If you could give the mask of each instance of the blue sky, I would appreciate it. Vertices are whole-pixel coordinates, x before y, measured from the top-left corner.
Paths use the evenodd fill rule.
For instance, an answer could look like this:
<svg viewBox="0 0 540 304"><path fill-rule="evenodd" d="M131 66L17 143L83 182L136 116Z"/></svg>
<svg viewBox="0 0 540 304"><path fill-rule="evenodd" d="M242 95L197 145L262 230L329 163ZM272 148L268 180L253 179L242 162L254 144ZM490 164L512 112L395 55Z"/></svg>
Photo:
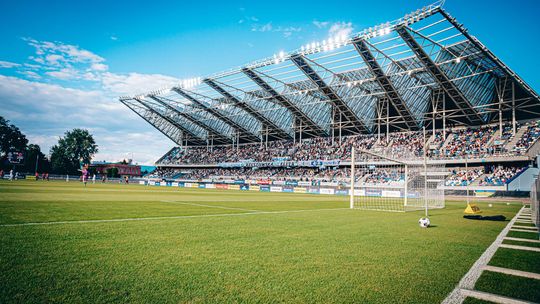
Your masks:
<svg viewBox="0 0 540 304"><path fill-rule="evenodd" d="M0 37L3 42L0 48L0 114L20 126L32 142L39 143L46 152L64 131L76 127L88 128L94 133L101 150L96 159L116 160L133 155L137 162L151 163L172 146L171 142L116 101L116 96L137 93L175 83L178 79L203 76L241 65L254 60L269 56L281 50L291 50L310 42L325 39L332 30L359 31L364 28L398 18L432 1L382 1L215 1L196 2L162 1L132 1L128 2L100 1L1 1L0 6ZM467 1L447 0L444 8L468 29L535 89L540 92L538 65L533 59L540 51L540 1Z"/></svg>

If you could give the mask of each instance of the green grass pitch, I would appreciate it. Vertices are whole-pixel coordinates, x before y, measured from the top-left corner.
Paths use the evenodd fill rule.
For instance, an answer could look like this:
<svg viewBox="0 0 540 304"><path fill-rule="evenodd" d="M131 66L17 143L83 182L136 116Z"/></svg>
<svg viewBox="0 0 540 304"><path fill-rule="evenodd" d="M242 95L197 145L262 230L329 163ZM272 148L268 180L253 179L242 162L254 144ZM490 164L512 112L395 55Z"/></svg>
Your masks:
<svg viewBox="0 0 540 304"><path fill-rule="evenodd" d="M417 222L424 212L392 213L348 209L348 198L336 196L177 188L130 185L89 185L85 188L78 182L60 182L0 181L0 303L35 303L58 302L81 303L225 303L235 302L344 303L437 303L444 299L474 262L491 243L507 222L471 221L462 218L465 203L448 201L445 209L431 211L430 218L435 227L421 230ZM519 210L521 204L494 203L491 209L486 201L478 203L484 215L502 214L510 218Z"/></svg>

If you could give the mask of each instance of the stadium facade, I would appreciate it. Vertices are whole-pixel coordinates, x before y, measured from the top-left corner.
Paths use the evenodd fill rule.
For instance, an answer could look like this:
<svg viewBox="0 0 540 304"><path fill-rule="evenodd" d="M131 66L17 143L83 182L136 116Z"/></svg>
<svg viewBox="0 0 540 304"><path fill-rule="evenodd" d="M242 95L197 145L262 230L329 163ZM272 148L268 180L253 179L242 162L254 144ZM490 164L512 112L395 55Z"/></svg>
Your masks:
<svg viewBox="0 0 540 304"><path fill-rule="evenodd" d="M438 159L451 165L462 165L466 157L470 163L495 164L515 161L526 167L533 164L540 148L536 144L535 124L529 121L540 118L540 98L532 88L437 3L406 15L398 19L368 28L350 37L338 36L319 42L312 42L292 52L281 52L271 57L208 77L185 80L176 86L133 96L120 97L120 101L169 138L182 150L231 146L237 149L254 143L267 148L269 143L284 141L296 144L311 138L325 138L334 142L350 141L350 136L375 138L377 142L390 141L390 134L405 132L416 134L425 128L429 131L428 143L434 142L437 133L442 138L441 149L459 135L450 129L481 130L490 125L492 132L483 144L503 147L496 156L494 152L480 157L467 157L469 151ZM163 167L215 167L218 162L188 163L162 161L178 151L174 149L157 162ZM510 153L523 136L528 136L526 151ZM467 145L458 145L458 149L466 149ZM341 159L341 165L346 165L346 159Z"/></svg>

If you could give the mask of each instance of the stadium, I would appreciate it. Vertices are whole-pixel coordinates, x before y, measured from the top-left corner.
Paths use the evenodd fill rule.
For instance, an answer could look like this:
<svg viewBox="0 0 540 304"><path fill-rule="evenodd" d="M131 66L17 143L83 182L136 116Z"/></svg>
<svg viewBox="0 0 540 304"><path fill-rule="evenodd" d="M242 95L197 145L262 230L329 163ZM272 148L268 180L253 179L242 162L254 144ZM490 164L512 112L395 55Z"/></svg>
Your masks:
<svg viewBox="0 0 540 304"><path fill-rule="evenodd" d="M87 185L59 180L49 184L27 181L19 183L0 181L0 221L2 261L0 302L261 303L540 303L539 195L540 191L540 96L438 2L384 23L373 25L355 34L336 36L205 77L188 78L177 85L120 97L118 101L169 139L171 149L156 161L156 170L125 185L115 181Z"/></svg>
<svg viewBox="0 0 540 304"><path fill-rule="evenodd" d="M205 78L190 79L177 86L129 97L121 97L120 101L164 134L177 145L157 161L160 171L154 176L168 180L201 182L200 187L214 183L241 185L247 189L251 185L279 185L308 187L317 184L335 188L350 182L351 147L381 154L389 160L423 158L424 152L431 162L442 164L451 169L442 188L459 191L468 185L471 191L529 191L538 169L536 158L540 147L537 143L540 98L526 83L444 10L436 5L425 7L394 21L370 27L352 37L339 37L309 44L291 52L282 52L271 57ZM389 178L372 176L376 180Z"/></svg>

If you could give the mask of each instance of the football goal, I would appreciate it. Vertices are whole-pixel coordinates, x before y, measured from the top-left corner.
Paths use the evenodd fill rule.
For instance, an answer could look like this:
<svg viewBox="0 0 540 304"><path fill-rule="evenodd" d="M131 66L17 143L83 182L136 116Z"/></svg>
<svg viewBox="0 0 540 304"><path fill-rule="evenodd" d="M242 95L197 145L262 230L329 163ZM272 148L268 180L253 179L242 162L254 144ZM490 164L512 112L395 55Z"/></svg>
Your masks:
<svg viewBox="0 0 540 304"><path fill-rule="evenodd" d="M446 173L444 164L436 161L429 160L424 157L411 156L407 158L400 154L399 158L390 156L386 153L379 153L356 149L352 147L350 197L350 208L355 208L386 211L401 212L417 210L426 210L426 216L428 209L445 208L445 203L443 186Z"/></svg>

